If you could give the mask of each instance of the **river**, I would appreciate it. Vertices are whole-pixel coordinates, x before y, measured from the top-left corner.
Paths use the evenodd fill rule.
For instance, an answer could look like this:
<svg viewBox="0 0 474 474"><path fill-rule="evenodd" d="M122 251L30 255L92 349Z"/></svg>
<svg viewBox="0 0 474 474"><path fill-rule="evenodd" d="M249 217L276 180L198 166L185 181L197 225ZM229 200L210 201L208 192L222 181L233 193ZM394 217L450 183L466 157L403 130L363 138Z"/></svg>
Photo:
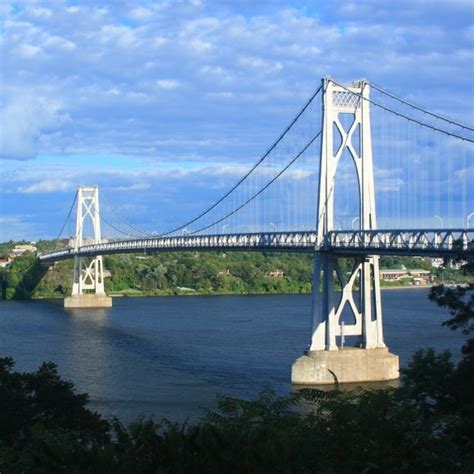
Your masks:
<svg viewBox="0 0 474 474"><path fill-rule="evenodd" d="M311 300L309 295L271 295L267 296L241 296L114 298L112 310L64 310L61 301L0 301L0 355L14 356L18 370L34 370L44 360L57 362L62 376L73 381L79 391L89 392L91 401L90 407L108 417L117 416L127 423L141 415L182 421L188 417L192 419L201 414L201 407L214 408L217 394L227 394L243 398L254 397L263 386L270 386L280 393L287 393L291 388L289 381L292 362L303 353L309 342L311 325ZM432 346L439 350L450 349L458 359L463 336L440 325L447 313L428 301L426 289L383 291L383 301L385 340L391 351L399 355L402 366L406 365L413 353L420 347Z"/></svg>

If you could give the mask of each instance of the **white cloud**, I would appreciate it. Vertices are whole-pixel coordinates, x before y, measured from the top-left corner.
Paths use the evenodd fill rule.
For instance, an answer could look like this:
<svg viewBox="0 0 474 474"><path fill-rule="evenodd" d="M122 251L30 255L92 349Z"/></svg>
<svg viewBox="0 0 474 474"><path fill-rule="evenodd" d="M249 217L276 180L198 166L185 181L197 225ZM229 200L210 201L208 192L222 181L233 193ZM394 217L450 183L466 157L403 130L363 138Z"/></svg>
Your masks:
<svg viewBox="0 0 474 474"><path fill-rule="evenodd" d="M155 36L151 38L151 44L154 46L159 47L167 43L168 41L168 39L164 37L160 36Z"/></svg>
<svg viewBox="0 0 474 474"><path fill-rule="evenodd" d="M405 184L403 180L399 178L385 178L378 181L377 184L376 188L377 192L399 192L404 185Z"/></svg>
<svg viewBox="0 0 474 474"><path fill-rule="evenodd" d="M46 8L39 7L35 7L33 8L28 8L28 13L32 16L38 18L49 18L51 17L53 13L50 9Z"/></svg>
<svg viewBox="0 0 474 474"><path fill-rule="evenodd" d="M189 44L194 51L200 53L205 53L209 51L212 47L212 44L209 42L203 41L199 39L193 39Z"/></svg>
<svg viewBox="0 0 474 474"><path fill-rule="evenodd" d="M213 98L224 99L232 99L236 96L235 95L233 92L227 91L220 91L218 92L212 92L208 93L208 96Z"/></svg>
<svg viewBox="0 0 474 474"><path fill-rule="evenodd" d="M116 191L140 191L145 190L150 188L150 184L140 183L136 183L126 186L120 186L113 188L111 188L111 190Z"/></svg>
<svg viewBox="0 0 474 474"><path fill-rule="evenodd" d="M152 16L153 14L154 13L150 10L145 8L139 7L137 7L130 10L129 14L132 18L140 20L144 20Z"/></svg>
<svg viewBox="0 0 474 474"><path fill-rule="evenodd" d="M31 215L26 214L22 215L16 214L14 215L0 215L0 241L3 242L10 240L27 239L32 239L36 228L35 224L31 224ZM40 235L36 234L35 237Z"/></svg>
<svg viewBox="0 0 474 474"><path fill-rule="evenodd" d="M179 82L174 80L162 80L164 79L156 81L157 86L162 89L166 89L170 90L175 89L179 87Z"/></svg>
<svg viewBox="0 0 474 474"><path fill-rule="evenodd" d="M283 67L280 62L276 62L264 60L261 58L244 56L239 59L239 61L244 67L248 67L252 69L259 70L266 72L276 72L280 71Z"/></svg>
<svg viewBox="0 0 474 474"><path fill-rule="evenodd" d="M138 41L135 31L131 28L125 26L108 24L101 27L101 35L97 38L103 43L110 43L112 42L128 49L135 45Z"/></svg>
<svg viewBox="0 0 474 474"><path fill-rule="evenodd" d="M6 225L9 224L15 224L21 222L22 220L20 217L16 216L0 215L0 224Z"/></svg>
<svg viewBox="0 0 474 474"><path fill-rule="evenodd" d="M38 55L41 51L40 47L24 43L26 44L20 44L17 49L18 54L26 58L31 58Z"/></svg>
<svg viewBox="0 0 474 474"><path fill-rule="evenodd" d="M9 102L0 110L0 126L2 130L0 146L0 157L22 160L34 158L37 154L38 142L42 134L56 130L69 121L69 115L62 110L60 102L43 97L35 97L28 94L11 97Z"/></svg>
<svg viewBox="0 0 474 474"><path fill-rule="evenodd" d="M110 95L117 96L121 95L121 93L118 89L114 87L106 91L106 94Z"/></svg>
<svg viewBox="0 0 474 474"><path fill-rule="evenodd" d="M35 193L49 193L67 191L74 189L76 187L73 183L59 179L54 180L50 179L34 183L28 186L18 188L17 192L26 194Z"/></svg>
<svg viewBox="0 0 474 474"><path fill-rule="evenodd" d="M50 36L43 44L44 46L52 48L58 48L63 49L69 51L74 50L76 47L75 43L71 41L61 37L57 36Z"/></svg>
<svg viewBox="0 0 474 474"><path fill-rule="evenodd" d="M306 170L293 170L295 171L290 171L290 176L292 179L299 180L307 178L312 174L310 171Z"/></svg>

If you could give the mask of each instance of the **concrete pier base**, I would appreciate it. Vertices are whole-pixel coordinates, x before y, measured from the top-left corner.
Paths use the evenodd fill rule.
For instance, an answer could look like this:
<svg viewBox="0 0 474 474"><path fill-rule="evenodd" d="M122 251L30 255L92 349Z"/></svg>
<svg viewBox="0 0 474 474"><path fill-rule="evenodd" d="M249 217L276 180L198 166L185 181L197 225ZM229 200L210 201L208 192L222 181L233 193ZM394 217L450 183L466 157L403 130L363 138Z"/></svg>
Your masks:
<svg viewBox="0 0 474 474"><path fill-rule="evenodd" d="M334 378L330 371L336 375L339 383L350 383L394 380L399 378L399 356L389 353L388 348L382 348L366 349L349 347L333 351L307 351L305 355L297 359L293 364L291 380L294 385L317 385L334 384Z"/></svg>
<svg viewBox="0 0 474 474"><path fill-rule="evenodd" d="M104 293L100 294L86 294L69 296L64 299L64 308L107 308L112 307L112 298L108 296Z"/></svg>

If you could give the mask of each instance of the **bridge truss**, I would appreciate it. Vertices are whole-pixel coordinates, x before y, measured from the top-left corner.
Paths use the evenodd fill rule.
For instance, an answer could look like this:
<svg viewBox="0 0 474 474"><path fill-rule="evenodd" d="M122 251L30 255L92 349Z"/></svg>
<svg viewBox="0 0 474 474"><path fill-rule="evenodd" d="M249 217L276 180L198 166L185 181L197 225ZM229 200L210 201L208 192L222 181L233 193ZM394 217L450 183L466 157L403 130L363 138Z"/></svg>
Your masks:
<svg viewBox="0 0 474 474"><path fill-rule="evenodd" d="M318 246L317 241L317 234L315 231L209 235L157 237L153 238L113 241L81 246L77 248L67 248L39 256L40 261L47 263L78 257L93 257L104 255L127 253L149 253L183 251L258 251L285 252L332 252L345 257L363 254L410 256L419 255L449 258L460 254L474 254L474 229L467 230L463 229L427 229L429 230L357 231L330 231Z"/></svg>

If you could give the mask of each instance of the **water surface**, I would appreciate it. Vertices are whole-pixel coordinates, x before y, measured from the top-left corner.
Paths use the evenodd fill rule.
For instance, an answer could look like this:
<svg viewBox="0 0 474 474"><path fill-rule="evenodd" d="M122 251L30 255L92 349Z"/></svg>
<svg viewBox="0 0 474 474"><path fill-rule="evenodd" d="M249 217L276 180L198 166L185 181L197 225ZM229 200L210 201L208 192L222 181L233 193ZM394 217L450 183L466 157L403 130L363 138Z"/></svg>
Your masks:
<svg viewBox="0 0 474 474"><path fill-rule="evenodd" d="M15 359L19 370L34 370L44 360L57 362L61 374L74 382L77 388L90 394L92 408L108 416L117 416L126 421L130 421L140 415L162 417L179 420L200 415L200 407L213 408L217 394L228 394L243 398L254 397L262 387L269 385L280 393L289 392L291 365L309 344L311 326L311 299L309 295L273 295L265 296L160 297L152 298L114 298L112 309L64 310L61 301L4 301L0 303L0 355L12 355ZM391 351L399 355L402 367L419 347L432 346L439 350L450 348L458 358L463 336L440 325L447 314L427 300L427 289L383 291L383 300L385 340Z"/></svg>

